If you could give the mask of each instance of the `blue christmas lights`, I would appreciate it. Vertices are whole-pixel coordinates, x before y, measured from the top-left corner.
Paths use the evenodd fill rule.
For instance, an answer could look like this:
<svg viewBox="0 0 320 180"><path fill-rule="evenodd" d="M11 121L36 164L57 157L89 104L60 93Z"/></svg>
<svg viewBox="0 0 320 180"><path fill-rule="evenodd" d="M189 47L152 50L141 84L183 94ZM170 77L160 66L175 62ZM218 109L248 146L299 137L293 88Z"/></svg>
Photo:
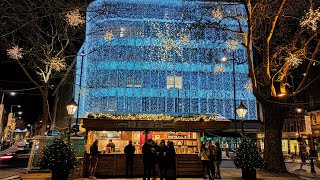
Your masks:
<svg viewBox="0 0 320 180"><path fill-rule="evenodd" d="M211 28L187 28L189 24L204 14L213 21L217 21L201 9L203 2L193 1L171 0L97 0L90 4L87 11L86 40L79 52L76 69L76 83L75 94L78 94L80 78L82 79L82 91L79 107L79 116L84 115L89 112L96 113L140 114L138 113L155 114L186 115L203 114L219 114L229 119L234 119L233 102L233 85L232 62L233 52L227 52L227 39L238 39L235 35L229 32ZM247 63L235 65L236 73L236 101L238 106L241 98L248 109L247 119L253 120L257 118L256 111L256 100L252 93L246 90L245 85L248 81L248 70ZM244 14L244 8L240 5L230 6L226 3L222 4L212 3L229 12ZM239 45L233 54L238 62L244 62L246 58L245 50ZM230 29L235 28L235 23L231 20L224 20L224 25ZM214 73L215 65L221 65L224 69L223 73ZM80 53L83 49L85 53L83 67L81 67L81 58ZM222 64L221 58L226 56L228 60ZM83 68L83 73L80 77L80 69ZM247 27L243 21L242 26Z"/></svg>

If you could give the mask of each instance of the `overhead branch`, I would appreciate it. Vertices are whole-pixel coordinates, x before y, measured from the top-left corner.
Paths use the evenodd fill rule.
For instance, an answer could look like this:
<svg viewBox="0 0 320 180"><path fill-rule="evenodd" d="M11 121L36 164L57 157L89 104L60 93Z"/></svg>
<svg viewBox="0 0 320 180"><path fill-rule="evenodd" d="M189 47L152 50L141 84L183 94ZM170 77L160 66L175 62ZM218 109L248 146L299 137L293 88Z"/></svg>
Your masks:
<svg viewBox="0 0 320 180"><path fill-rule="evenodd" d="M313 61L309 61L308 66L306 70L306 74L303 78L295 92L292 94L296 94L298 93L302 90L306 83L308 79L308 77L310 73L313 66L314 61L313 63ZM319 51L320 47L320 41L319 39L316 47L315 50L314 50L312 55L312 59L316 59L315 58Z"/></svg>
<svg viewBox="0 0 320 180"><path fill-rule="evenodd" d="M44 92L40 85L32 78L30 74L26 69L22 63L21 64L20 60L16 60L19 65L25 74L32 83L38 88L41 93L42 96L44 96Z"/></svg>

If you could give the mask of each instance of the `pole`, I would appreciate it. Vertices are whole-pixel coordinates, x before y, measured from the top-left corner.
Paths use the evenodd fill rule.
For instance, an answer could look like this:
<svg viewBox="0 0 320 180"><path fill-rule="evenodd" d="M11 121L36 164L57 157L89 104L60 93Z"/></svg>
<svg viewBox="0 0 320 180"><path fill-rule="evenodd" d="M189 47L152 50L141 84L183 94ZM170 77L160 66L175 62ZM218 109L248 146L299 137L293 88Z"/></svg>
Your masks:
<svg viewBox="0 0 320 180"><path fill-rule="evenodd" d="M233 82L234 98L234 117L235 133L236 138L235 143L235 150L237 147L237 125L236 110L236 86L235 82L236 84L235 75L235 55L233 50L232 65L233 63Z"/></svg>
<svg viewBox="0 0 320 180"><path fill-rule="evenodd" d="M80 108L80 97L81 93L80 91L82 88L82 81L83 65L83 59L85 54L83 50L82 51L80 55L81 55L81 62L80 77L79 85L78 100L78 106L79 106L78 108ZM78 125L79 113L79 109L78 109L77 113L76 122L76 128ZM78 127L77 129L79 129Z"/></svg>
<svg viewBox="0 0 320 180"><path fill-rule="evenodd" d="M2 92L1 104L3 104L4 98L4 94L6 93Z"/></svg>
<svg viewBox="0 0 320 180"><path fill-rule="evenodd" d="M244 120L242 118L241 123L241 128L242 136L244 136Z"/></svg>
<svg viewBox="0 0 320 180"><path fill-rule="evenodd" d="M310 151L309 155L310 157L310 161L311 173L316 173L314 165L314 163L313 158L317 155L315 155L316 153L314 147L314 143L312 135L310 134L308 139L310 140L309 145L310 143Z"/></svg>
<svg viewBox="0 0 320 180"><path fill-rule="evenodd" d="M69 119L69 124L68 137L68 141L70 144L70 140L71 128L71 122L72 118L70 114Z"/></svg>

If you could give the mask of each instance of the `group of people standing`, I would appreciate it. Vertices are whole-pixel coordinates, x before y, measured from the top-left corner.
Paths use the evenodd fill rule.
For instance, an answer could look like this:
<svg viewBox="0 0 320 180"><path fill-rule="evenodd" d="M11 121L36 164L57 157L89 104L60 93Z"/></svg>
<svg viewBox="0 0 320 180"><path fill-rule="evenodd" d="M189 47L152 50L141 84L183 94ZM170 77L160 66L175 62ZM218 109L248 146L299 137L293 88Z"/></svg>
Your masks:
<svg viewBox="0 0 320 180"><path fill-rule="evenodd" d="M210 180L215 179L221 179L220 168L220 167L222 160L222 152L220 146L218 142L214 144L213 145L211 141L208 141L201 145L201 147L199 155L201 159L203 167L202 169L203 175L203 179L206 179L206 173ZM204 170L206 169L207 171Z"/></svg>
<svg viewBox="0 0 320 180"><path fill-rule="evenodd" d="M166 179L167 180L175 180L176 178L176 154L173 142L172 141L168 141L166 146L165 141L166 140L161 140L160 144L155 143L152 139L150 139L143 145L142 149L143 157L144 173L143 180L147 180L146 179L150 180L150 178L155 179L157 174L156 171L156 166L157 164L159 168L160 180Z"/></svg>
<svg viewBox="0 0 320 180"><path fill-rule="evenodd" d="M144 180L156 179L157 174L156 169L157 164L159 168L160 180L166 179L167 180L176 180L176 154L173 141L168 141L166 146L165 140L161 140L160 144L155 143L152 139L148 139L142 147L144 172L143 179ZM215 179L221 179L220 170L220 166L222 159L222 152L219 143L212 144L210 140L201 145L199 156L201 159L203 167L202 170L204 179L208 176L210 180ZM133 167L135 148L131 140L130 140L128 145L124 148L124 152L126 155L126 177L133 177ZM98 159L98 140L95 141L90 148L90 157L89 178L94 178L95 170L97 165Z"/></svg>

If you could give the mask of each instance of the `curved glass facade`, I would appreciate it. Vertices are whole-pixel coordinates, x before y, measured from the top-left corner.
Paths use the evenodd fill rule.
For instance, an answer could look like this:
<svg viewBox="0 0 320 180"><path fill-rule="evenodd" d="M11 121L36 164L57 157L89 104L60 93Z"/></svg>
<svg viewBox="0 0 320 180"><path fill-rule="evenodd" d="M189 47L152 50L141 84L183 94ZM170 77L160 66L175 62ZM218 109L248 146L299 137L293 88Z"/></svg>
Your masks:
<svg viewBox="0 0 320 180"><path fill-rule="evenodd" d="M76 99L79 91L80 73L82 68L81 82L82 88L80 97L79 116L84 115L89 112L96 113L140 114L138 113L153 114L188 115L203 114L218 114L230 119L234 119L234 104L233 57L238 62L245 62L246 56L244 50L239 44L234 51L228 51L228 43L230 39L238 39L235 35L223 30L202 27L192 28L189 24L205 16L209 17L214 22L219 20L212 17L211 11L205 10L203 2L175 0L97 0L90 4L87 11L86 39L80 52L84 49L83 67L81 67L82 56L78 55L76 73ZM247 119L256 119L256 100L252 93L245 88L249 84L247 63L235 64L235 69L236 105L240 105L240 98L248 109ZM244 10L241 5L215 4L220 6L224 11L242 13ZM232 21L224 21L225 26L233 28L234 24ZM222 58L226 58L223 63Z"/></svg>

